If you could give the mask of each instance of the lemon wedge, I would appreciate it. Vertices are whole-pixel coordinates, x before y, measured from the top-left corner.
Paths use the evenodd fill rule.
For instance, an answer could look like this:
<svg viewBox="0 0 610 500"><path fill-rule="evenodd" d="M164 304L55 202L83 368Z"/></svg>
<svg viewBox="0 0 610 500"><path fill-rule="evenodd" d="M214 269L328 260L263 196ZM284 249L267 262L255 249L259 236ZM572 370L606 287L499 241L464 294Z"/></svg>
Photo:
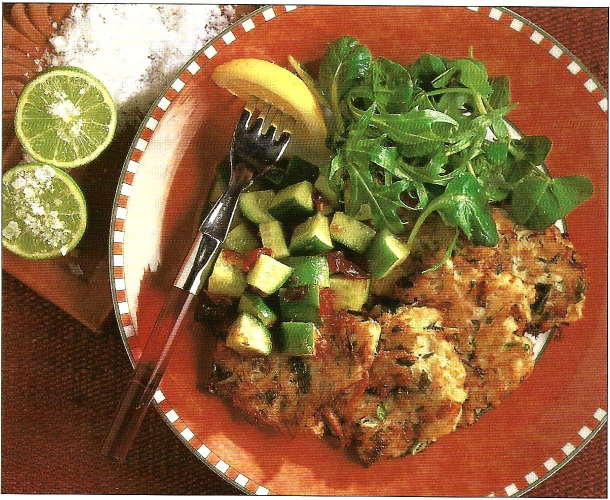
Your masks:
<svg viewBox="0 0 610 500"><path fill-rule="evenodd" d="M314 96L304 82L289 70L268 61L252 58L241 58L232 60L217 67L210 76L214 82L239 97L246 100L255 97L267 104L271 104L287 115L291 116L300 125L291 131L296 136L303 134L302 140L310 141L315 144L324 144L327 133L322 109Z"/></svg>

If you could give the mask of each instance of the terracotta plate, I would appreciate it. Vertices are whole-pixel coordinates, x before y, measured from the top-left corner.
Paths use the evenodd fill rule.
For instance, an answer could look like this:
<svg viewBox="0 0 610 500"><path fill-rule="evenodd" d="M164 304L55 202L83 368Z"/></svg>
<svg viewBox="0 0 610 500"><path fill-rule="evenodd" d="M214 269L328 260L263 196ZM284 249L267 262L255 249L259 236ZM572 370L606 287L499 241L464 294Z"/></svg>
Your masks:
<svg viewBox="0 0 610 500"><path fill-rule="evenodd" d="M324 442L312 437L290 438L251 426L205 389L209 337L198 324L180 342L155 400L160 412L188 447L223 477L245 490L258 493L343 495L466 496L522 494L568 461L607 420L606 254L607 244L607 95L590 73L557 42L521 18L505 10L493 8L339 7L271 7L259 10L200 50L156 103L144 121L125 164L116 199L111 238L111 270L116 312L130 357L135 360L194 234L216 166L228 151L232 130L244 104L213 84L208 76L217 65L237 57L258 57L286 66L288 54L305 63L322 57L328 42L347 33L369 46L375 56L382 55L406 64L428 51L452 58L466 55L471 45L477 58L486 62L489 75L509 75L513 101L521 103L509 117L525 135L548 135L554 143L547 165L553 175L585 174L595 183L595 196L567 219L571 239L587 263L591 284L582 321L562 329L561 339L551 341L530 378L497 409L485 415L476 425L443 438L423 454L365 468Z"/></svg>

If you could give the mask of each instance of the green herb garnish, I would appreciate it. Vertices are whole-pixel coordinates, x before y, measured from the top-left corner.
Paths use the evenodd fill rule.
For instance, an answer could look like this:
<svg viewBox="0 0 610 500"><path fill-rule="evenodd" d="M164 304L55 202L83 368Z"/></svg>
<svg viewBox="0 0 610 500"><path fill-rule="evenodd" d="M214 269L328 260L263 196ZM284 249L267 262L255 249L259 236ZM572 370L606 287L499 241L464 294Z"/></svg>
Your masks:
<svg viewBox="0 0 610 500"><path fill-rule="evenodd" d="M328 146L334 155L331 166L326 169L331 185L342 196L346 214L355 216L366 204L370 209L374 226L398 233L405 231L404 214L407 209L419 211L420 215L411 229L408 246L412 245L422 224L432 212L438 213L446 225L462 232L476 245L495 246L498 241L498 234L489 203L502 202L508 204L514 220L530 229L544 229L560 219L592 195L592 182L581 176L552 178L542 167L551 147L548 137L537 136L515 139L505 117L517 104L511 104L508 78L503 76L489 78L483 62L470 57L451 60L427 53L406 67L383 57L373 58L369 50L352 37L344 36L331 43L321 62L318 80L313 79L295 60L291 61L299 74L332 114L329 130ZM445 257L447 258L455 244L455 238Z"/></svg>

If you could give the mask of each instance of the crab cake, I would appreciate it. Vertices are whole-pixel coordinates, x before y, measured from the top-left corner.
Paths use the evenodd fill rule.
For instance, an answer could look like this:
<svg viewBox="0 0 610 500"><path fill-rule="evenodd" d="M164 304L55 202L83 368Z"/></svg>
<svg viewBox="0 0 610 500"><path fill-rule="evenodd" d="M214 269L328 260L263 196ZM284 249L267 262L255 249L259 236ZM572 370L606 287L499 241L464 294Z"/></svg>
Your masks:
<svg viewBox="0 0 610 500"><path fill-rule="evenodd" d="M346 313L340 313L318 327L318 335L316 339L316 355L307 357L289 356L273 352L268 356L247 357L227 348L222 340L218 341L214 359L215 367L211 388L213 392L228 399L243 412L249 421L270 426L276 429L293 433L305 430L321 436L325 425L322 419L323 406L364 377L375 355L381 329L378 323Z"/></svg>
<svg viewBox="0 0 610 500"><path fill-rule="evenodd" d="M475 246L461 235L453 252L454 259L460 257L473 267L498 274L508 272L521 279L525 284L533 286L535 290L535 299L531 307L532 317L526 329L529 333L535 334L546 331L555 326L575 321L581 318L587 288L589 284L585 274L585 267L580 257L567 236L562 234L555 225L540 231L526 230L510 220L505 210L495 207L492 210L500 238L497 247ZM422 228L409 259L385 278L372 283L371 292L376 296L401 298L404 290L423 276L433 276L438 272L420 274L441 261L452 236L439 217L431 217Z"/></svg>
<svg viewBox="0 0 610 500"><path fill-rule="evenodd" d="M504 210L496 209L493 213L501 235L498 248L503 257L504 262L508 262L508 270L536 289L536 298L532 308L532 318L527 328L530 333L544 332L556 325L573 322L581 318L586 292L589 284L585 274L585 267L568 237L560 232L556 226L552 226L543 231L534 231L521 228L510 220Z"/></svg>
<svg viewBox="0 0 610 500"><path fill-rule="evenodd" d="M441 314L437 309L402 307L394 314L385 314L379 318L381 333L379 351L366 378L339 402L335 406L334 411L343 425L343 439L354 444L358 457L367 465L380 458L387 459L421 451L428 444L453 431L459 421L466 394L464 387L466 376L464 367L451 344L443 339L444 330L440 324Z"/></svg>
<svg viewBox="0 0 610 500"><path fill-rule="evenodd" d="M466 368L468 395L460 425L468 425L474 422L483 411L497 404L524 379L530 374L534 365L532 341L523 336L526 326L531 319L531 306L535 296L534 288L508 272L497 273L481 262L475 265L458 256L447 261L438 272L420 275L411 288L397 289L403 302L434 307L442 312L441 322L444 326L451 328L445 335L445 339L453 344Z"/></svg>
<svg viewBox="0 0 610 500"><path fill-rule="evenodd" d="M500 273L506 271L521 279L525 283L535 288L535 300L531 307L532 315L526 330L533 334L544 332L555 326L575 321L581 318L588 283L585 273L585 267L568 237L562 234L555 225L544 230L534 231L523 228L511 221L505 211L494 207L493 212L500 238L498 245L492 248L473 245L462 239L454 251L454 257L461 257L474 266L486 268L490 271Z"/></svg>
<svg viewBox="0 0 610 500"><path fill-rule="evenodd" d="M524 336L525 327L531 318L530 306L534 299L534 289L509 273L498 275L488 276L484 285L486 298L483 307L480 322L474 324L474 333L472 337L473 347L464 363L467 370L467 382L468 398L464 405L460 426L470 425L476 421L482 412L496 406L526 378L530 375L534 367L533 344L531 340ZM451 318L448 314L446 320L451 325Z"/></svg>

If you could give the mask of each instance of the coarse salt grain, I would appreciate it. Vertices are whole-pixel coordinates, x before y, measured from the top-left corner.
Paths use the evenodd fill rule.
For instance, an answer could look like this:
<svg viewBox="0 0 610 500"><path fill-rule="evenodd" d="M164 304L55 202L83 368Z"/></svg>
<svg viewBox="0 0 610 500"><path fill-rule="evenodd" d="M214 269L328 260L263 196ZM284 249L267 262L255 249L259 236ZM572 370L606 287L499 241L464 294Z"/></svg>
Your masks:
<svg viewBox="0 0 610 500"><path fill-rule="evenodd" d="M2 231L2 235L6 240L11 240L17 237L21 234L21 230L17 222L10 220L7 225Z"/></svg>
<svg viewBox="0 0 610 500"><path fill-rule="evenodd" d="M68 99L60 98L60 100L54 101L49 106L49 110L52 115L62 119L65 121L69 121L72 118L80 115L80 111L78 107L74 103Z"/></svg>
<svg viewBox="0 0 610 500"><path fill-rule="evenodd" d="M39 180L44 182L48 181L53 178L56 174L56 172L53 168L48 165L43 165L42 167L38 168L34 171L34 176Z"/></svg>
<svg viewBox="0 0 610 500"><path fill-rule="evenodd" d="M126 124L139 122L148 110L155 98L160 94L183 64L198 50L230 24L234 11L231 6L204 5L95 4L74 5L69 17L64 20L56 34L49 39L54 51L45 53L43 60L45 66L71 65L87 70L101 80L112 96L119 111L119 129Z"/></svg>
<svg viewBox="0 0 610 500"><path fill-rule="evenodd" d="M31 212L35 215L43 215L45 214L45 210L43 206L38 203L34 202L30 205Z"/></svg>
<svg viewBox="0 0 610 500"><path fill-rule="evenodd" d="M20 189L24 188L26 186L26 182L24 178L22 177L17 177L11 184L12 187L17 190Z"/></svg>

